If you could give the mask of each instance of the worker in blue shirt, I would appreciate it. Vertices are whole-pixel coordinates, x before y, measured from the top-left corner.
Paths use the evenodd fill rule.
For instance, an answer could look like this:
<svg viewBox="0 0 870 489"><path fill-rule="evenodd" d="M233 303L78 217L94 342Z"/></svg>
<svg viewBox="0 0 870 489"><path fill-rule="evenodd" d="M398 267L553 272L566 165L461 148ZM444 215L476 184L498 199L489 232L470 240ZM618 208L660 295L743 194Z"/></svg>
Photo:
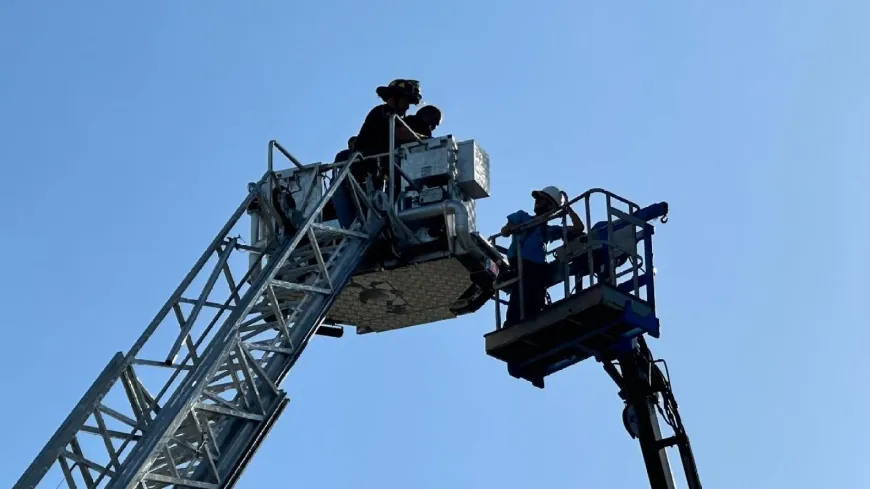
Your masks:
<svg viewBox="0 0 870 489"><path fill-rule="evenodd" d="M548 285L549 270L546 261L547 243L563 238L563 227L550 225L545 223L515 234L514 229L565 204L563 194L557 187L549 186L541 190L531 192L534 199L534 216L521 210L509 215L506 224L501 231L502 236L514 236L508 252L508 257L512 269L518 269L519 261L516 247L520 247L522 262L522 273L520 280L523 290L523 301L524 317L520 318L520 301L519 284L511 290L505 324L507 326L532 317L543 309ZM571 221L567 229L569 235L583 232L584 226L576 212L568 206L566 210Z"/></svg>

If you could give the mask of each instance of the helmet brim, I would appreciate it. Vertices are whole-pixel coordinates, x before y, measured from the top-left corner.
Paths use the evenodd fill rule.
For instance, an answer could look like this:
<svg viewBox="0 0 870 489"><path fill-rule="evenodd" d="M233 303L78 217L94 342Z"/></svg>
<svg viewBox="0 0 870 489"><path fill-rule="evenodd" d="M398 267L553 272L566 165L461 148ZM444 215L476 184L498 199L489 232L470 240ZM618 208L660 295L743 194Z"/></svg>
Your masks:
<svg viewBox="0 0 870 489"><path fill-rule="evenodd" d="M405 90L394 87L384 86L380 86L376 88L376 93L383 101L387 101L390 97L395 96L399 97L403 96L407 97L411 105L418 105L422 101L422 97L418 94L416 95L409 93Z"/></svg>
<svg viewBox="0 0 870 489"><path fill-rule="evenodd" d="M539 190L535 190L531 192L531 196L536 199L541 198L546 200L556 207L560 207L561 203L557 201L549 194Z"/></svg>
<svg viewBox="0 0 870 489"><path fill-rule="evenodd" d="M376 92L379 97L383 100L387 100L394 92L392 88L385 86L380 86L376 88Z"/></svg>

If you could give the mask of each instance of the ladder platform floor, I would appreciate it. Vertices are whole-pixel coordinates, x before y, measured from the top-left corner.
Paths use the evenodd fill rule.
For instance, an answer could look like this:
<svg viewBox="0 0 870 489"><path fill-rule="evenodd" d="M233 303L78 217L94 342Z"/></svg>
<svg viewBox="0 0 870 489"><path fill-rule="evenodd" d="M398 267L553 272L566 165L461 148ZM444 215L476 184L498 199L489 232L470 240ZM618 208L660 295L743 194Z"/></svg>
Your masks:
<svg viewBox="0 0 870 489"><path fill-rule="evenodd" d="M536 316L525 321L492 331L484 336L487 354L507 363L509 373L514 377L526 379L536 386L543 388L544 377L592 357L604 356L629 344L630 340L644 334L659 337L659 323L651 306L641 299L607 284L597 284L552 304Z"/></svg>

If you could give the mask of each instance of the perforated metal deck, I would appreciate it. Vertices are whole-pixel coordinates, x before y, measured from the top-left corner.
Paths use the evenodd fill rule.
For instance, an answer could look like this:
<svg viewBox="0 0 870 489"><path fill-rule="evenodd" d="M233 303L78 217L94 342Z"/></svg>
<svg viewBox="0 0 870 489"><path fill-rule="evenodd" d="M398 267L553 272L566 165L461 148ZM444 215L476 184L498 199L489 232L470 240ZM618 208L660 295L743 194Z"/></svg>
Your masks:
<svg viewBox="0 0 870 489"><path fill-rule="evenodd" d="M335 323L356 326L359 332L382 332L419 324L431 323L457 317L451 308L471 284L468 271L457 259L442 259L424 263L415 264L394 270L375 272L354 276L340 295L327 318Z"/></svg>
<svg viewBox="0 0 870 489"><path fill-rule="evenodd" d="M649 304L635 296L627 294L607 284L599 284L556 302L532 319L485 334L486 353L507 363L509 372L514 377L526 379L536 386L542 388L544 377L591 357L603 356L641 334L649 334L654 337L659 337L659 322Z"/></svg>

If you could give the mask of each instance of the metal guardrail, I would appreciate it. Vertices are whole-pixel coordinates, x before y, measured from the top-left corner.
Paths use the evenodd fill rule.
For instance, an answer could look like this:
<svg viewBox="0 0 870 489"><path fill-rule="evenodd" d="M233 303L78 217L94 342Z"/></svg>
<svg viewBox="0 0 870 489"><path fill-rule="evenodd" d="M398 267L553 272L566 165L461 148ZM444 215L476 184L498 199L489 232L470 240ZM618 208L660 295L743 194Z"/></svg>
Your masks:
<svg viewBox="0 0 870 489"><path fill-rule="evenodd" d="M321 178L312 179L311 185L303 191L303 197L307 198L313 190L317 180L322 184L321 190L324 195L336 182L325 175L330 172L339 174L344 167L354 164L358 165L362 162L380 162L384 158L388 158L387 191L385 196L377 197L378 189L372 187L364 190L356 178L351 177L346 179L352 189L350 193L356 211L363 216L363 204L370 208L379 208L387 213L392 226L413 239L413 233L396 217L399 205L395 182L397 178L405 181L409 187L419 192L423 190L421 186L414 182L401 167L396 152L396 141L395 134L397 121L406 127L418 142L423 141L399 115L392 114L389 121L390 130L389 141L390 152L366 156L359 152L354 152L348 160L325 164L321 163L303 164L275 139L268 142L267 179L271 189L278 183L274 166L276 150L298 169L315 171L320 174ZM271 204L271 194L260 196Z"/></svg>
<svg viewBox="0 0 870 489"><path fill-rule="evenodd" d="M340 171L344 166L349 165L359 160L366 161L378 161L382 158L387 157L388 161L389 202L395 207L397 205L394 184L397 173L413 190L422 191L422 187L411 180L398 163L395 152L397 148L395 134L397 121L410 131L418 143L423 141L399 115L392 114L388 123L390 127L389 136L389 152L364 157L360 152L354 153L350 159L346 161L327 164L320 164L320 172L325 173L331 170ZM278 141L273 139L268 143L268 152L267 169L270 176L274 176L274 154L276 149L288 160L299 169L307 169L317 164L303 164L281 145Z"/></svg>
<svg viewBox="0 0 870 489"><path fill-rule="evenodd" d="M274 170L274 149L278 149L282 154L298 168L301 169L305 166L274 139L269 141L268 146L268 170L271 174Z"/></svg>
<svg viewBox="0 0 870 489"><path fill-rule="evenodd" d="M584 279L590 287L605 280L613 286L618 286L639 297L641 287L648 286L647 295L651 297L652 281L641 283L641 272L645 265L652 274L651 224L633 215L642 208L637 204L602 188L593 188L555 208L549 212L510 229L511 240L524 236L529 231L559 218L561 224L563 245L556 250L547 252L548 257L562 249L561 256L557 257L561 269L563 290L565 298L584 290ZM502 290L512 286L512 294L518 294L521 321L526 320L528 311L525 311L525 293L522 247L516 244L517 276L497 285L495 293L496 307L496 328L502 328L501 306L505 304L500 295ZM568 207L582 201L585 232L571 239L567 230ZM594 239L602 230L601 226L593 229L592 196L603 196L605 200L606 228L606 239ZM587 275L573 275L574 287L571 283L571 266L579 260L587 260ZM602 248L606 250L607 261L605 270L600 270L602 263L596 263L595 256ZM627 235L630 229L632 239L627 244L614 242L616 232ZM497 240L503 235L499 233L487 238L494 247L498 247ZM641 239L646 243L643 258L636 250ZM620 270L622 264L617 263L624 258L628 269ZM616 208L615 203L627 208L627 212ZM631 273L630 286L623 279ZM568 244L574 244L574 250L569 254Z"/></svg>

